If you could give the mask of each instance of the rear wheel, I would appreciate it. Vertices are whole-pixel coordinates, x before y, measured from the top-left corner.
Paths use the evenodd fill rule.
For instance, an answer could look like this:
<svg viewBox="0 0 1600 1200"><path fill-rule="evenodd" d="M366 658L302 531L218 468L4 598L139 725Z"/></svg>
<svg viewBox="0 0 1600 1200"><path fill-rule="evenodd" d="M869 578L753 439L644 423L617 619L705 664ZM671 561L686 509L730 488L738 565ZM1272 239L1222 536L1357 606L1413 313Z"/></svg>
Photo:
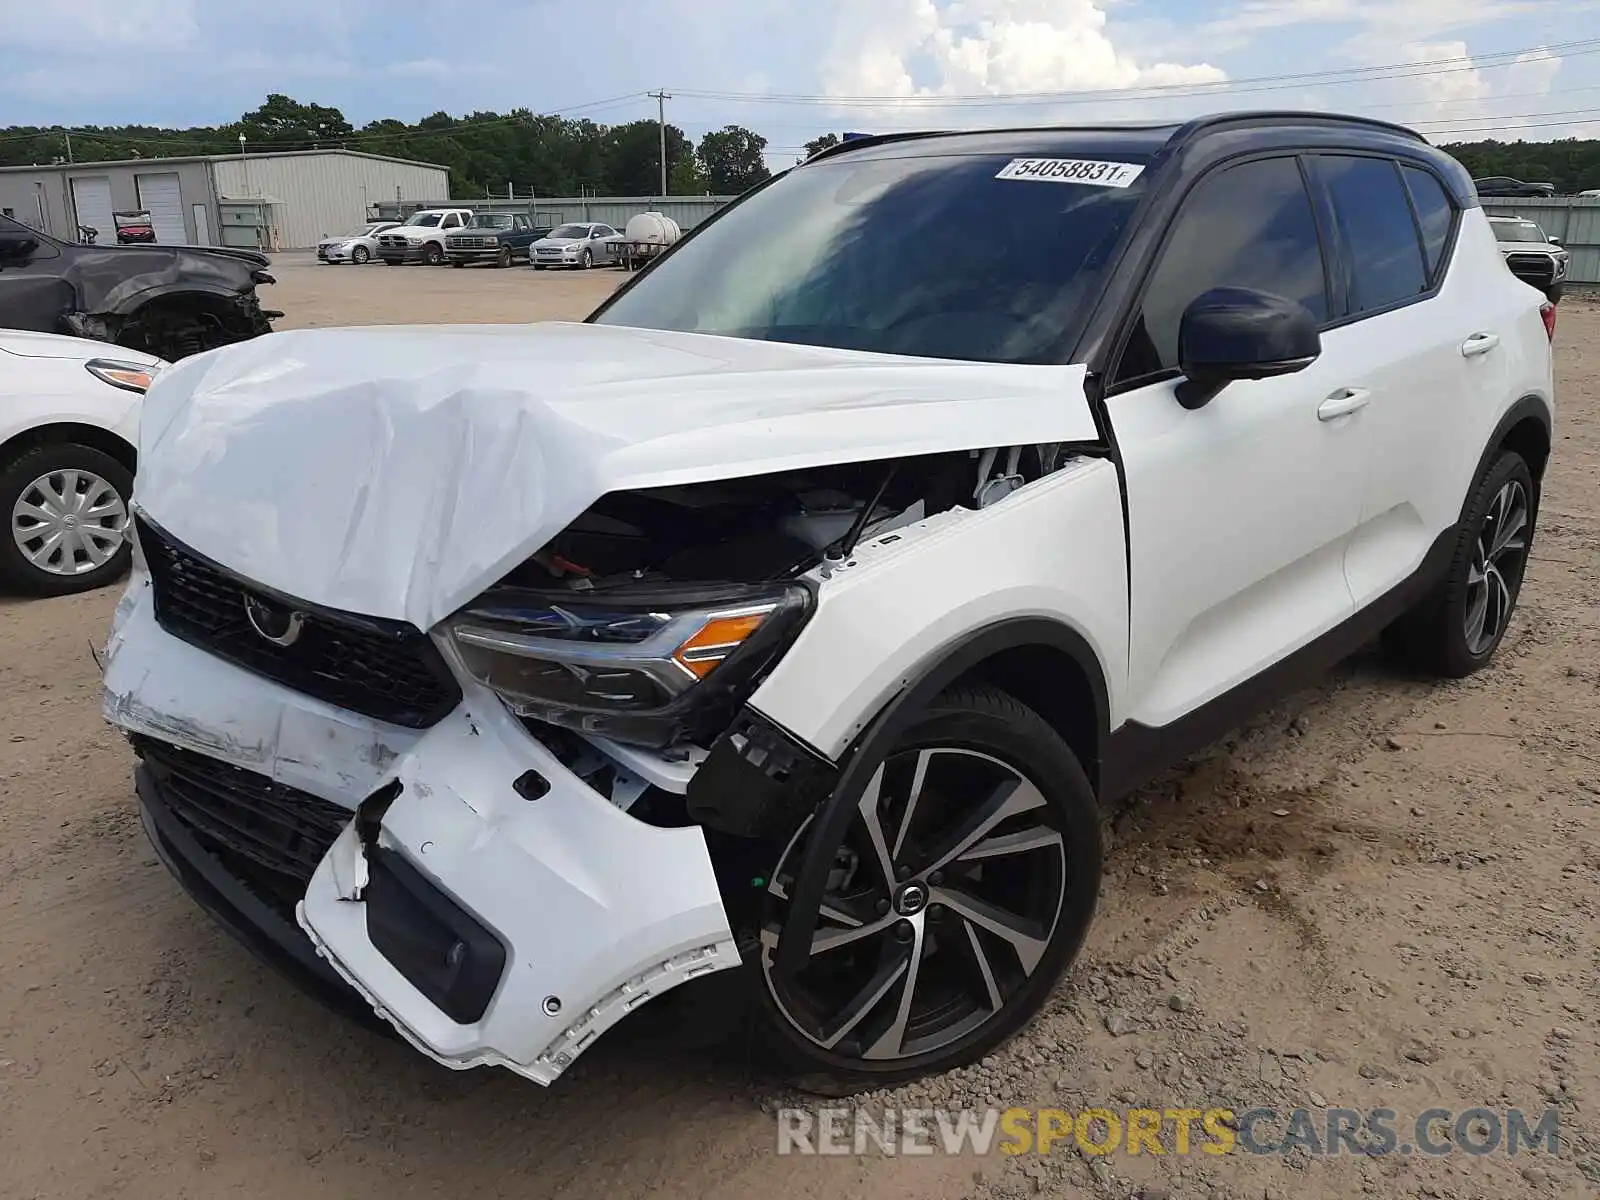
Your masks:
<svg viewBox="0 0 1600 1200"><path fill-rule="evenodd" d="M771 874L762 922L756 1021L767 1045L799 1087L829 1095L885 1086L970 1063L1015 1033L1036 1013L1080 947L1093 916L1101 872L1100 815L1090 784L1072 752L1047 722L1003 692L985 688L955 690L934 701L879 768L857 800L851 826L838 846L811 846L809 822L796 833ZM776 961L793 881L802 863L816 853L829 856L829 884L802 966L785 976Z"/></svg>
<svg viewBox="0 0 1600 1200"><path fill-rule="evenodd" d="M132 555L127 532L133 477L126 467L102 451L73 443L54 443L27 451L0 469L0 511L6 518L6 536L0 542L0 581L14 590L40 596L60 596L89 590L109 584L126 572Z"/></svg>
<svg viewBox="0 0 1600 1200"><path fill-rule="evenodd" d="M457 260L451 260L451 267L458 269L462 269L466 265L464 260L455 259Z"/></svg>
<svg viewBox="0 0 1600 1200"><path fill-rule="evenodd" d="M1448 678L1462 678L1489 663L1507 629L1522 585L1534 530L1538 492L1526 462L1516 452L1504 451L1492 463L1476 485L1459 530L1448 575L1433 594L1384 633L1384 644L1391 655L1408 665Z"/></svg>

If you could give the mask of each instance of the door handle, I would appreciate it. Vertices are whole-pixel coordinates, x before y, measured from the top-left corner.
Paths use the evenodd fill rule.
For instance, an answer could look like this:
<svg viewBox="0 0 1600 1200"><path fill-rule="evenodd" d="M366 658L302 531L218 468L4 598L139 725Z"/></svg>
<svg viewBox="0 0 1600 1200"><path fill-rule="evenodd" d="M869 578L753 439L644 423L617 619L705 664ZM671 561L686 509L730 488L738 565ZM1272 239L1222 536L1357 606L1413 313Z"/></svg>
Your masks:
<svg viewBox="0 0 1600 1200"><path fill-rule="evenodd" d="M1497 334L1489 333L1476 333L1465 339L1460 348L1462 356L1469 358L1487 353L1499 345L1500 339Z"/></svg>
<svg viewBox="0 0 1600 1200"><path fill-rule="evenodd" d="M1370 400L1370 391L1362 388L1341 388L1324 399L1318 407L1317 414L1319 420L1330 421L1354 413L1367 405Z"/></svg>

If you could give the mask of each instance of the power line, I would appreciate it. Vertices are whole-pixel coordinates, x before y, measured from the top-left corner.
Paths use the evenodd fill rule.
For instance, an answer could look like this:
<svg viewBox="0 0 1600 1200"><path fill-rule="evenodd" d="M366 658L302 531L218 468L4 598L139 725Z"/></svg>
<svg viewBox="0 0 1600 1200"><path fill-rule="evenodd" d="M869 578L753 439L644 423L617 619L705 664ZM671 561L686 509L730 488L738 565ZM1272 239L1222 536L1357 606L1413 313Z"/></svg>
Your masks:
<svg viewBox="0 0 1600 1200"><path fill-rule="evenodd" d="M824 95L725 92L678 89L679 98L757 104L818 105L840 107L908 108L985 107L1043 104L1124 102L1165 98L1276 91L1315 85L1332 86L1439 75L1519 65L1531 54L1565 58L1600 53L1600 37L1435 60L1425 63L1407 62L1316 72L1285 73L1219 81L1094 90L1080 89L1069 91L897 96Z"/></svg>

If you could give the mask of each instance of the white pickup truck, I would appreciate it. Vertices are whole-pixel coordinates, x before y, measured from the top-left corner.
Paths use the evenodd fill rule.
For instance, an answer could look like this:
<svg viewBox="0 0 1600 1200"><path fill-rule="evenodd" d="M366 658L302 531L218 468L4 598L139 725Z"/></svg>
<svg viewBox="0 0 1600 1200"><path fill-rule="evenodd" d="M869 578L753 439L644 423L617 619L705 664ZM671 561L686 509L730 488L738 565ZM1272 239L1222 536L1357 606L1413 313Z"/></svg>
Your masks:
<svg viewBox="0 0 1600 1200"><path fill-rule="evenodd" d="M467 224L473 218L473 210L465 208L424 209L414 213L401 225L387 231L378 237L377 255L389 266L412 262L425 262L432 266L445 262L445 239L449 232Z"/></svg>

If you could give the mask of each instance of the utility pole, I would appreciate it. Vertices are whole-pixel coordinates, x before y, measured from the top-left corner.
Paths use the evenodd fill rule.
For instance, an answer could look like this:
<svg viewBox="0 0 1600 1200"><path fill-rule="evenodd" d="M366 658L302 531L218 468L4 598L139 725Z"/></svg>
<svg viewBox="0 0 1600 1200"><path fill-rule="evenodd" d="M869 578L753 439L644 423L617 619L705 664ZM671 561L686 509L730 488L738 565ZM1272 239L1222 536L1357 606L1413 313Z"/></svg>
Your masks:
<svg viewBox="0 0 1600 1200"><path fill-rule="evenodd" d="M668 170L664 108L665 101L673 97L662 89L647 95L658 100L658 119L660 134L660 163L661 197L664 201L668 195Z"/></svg>

